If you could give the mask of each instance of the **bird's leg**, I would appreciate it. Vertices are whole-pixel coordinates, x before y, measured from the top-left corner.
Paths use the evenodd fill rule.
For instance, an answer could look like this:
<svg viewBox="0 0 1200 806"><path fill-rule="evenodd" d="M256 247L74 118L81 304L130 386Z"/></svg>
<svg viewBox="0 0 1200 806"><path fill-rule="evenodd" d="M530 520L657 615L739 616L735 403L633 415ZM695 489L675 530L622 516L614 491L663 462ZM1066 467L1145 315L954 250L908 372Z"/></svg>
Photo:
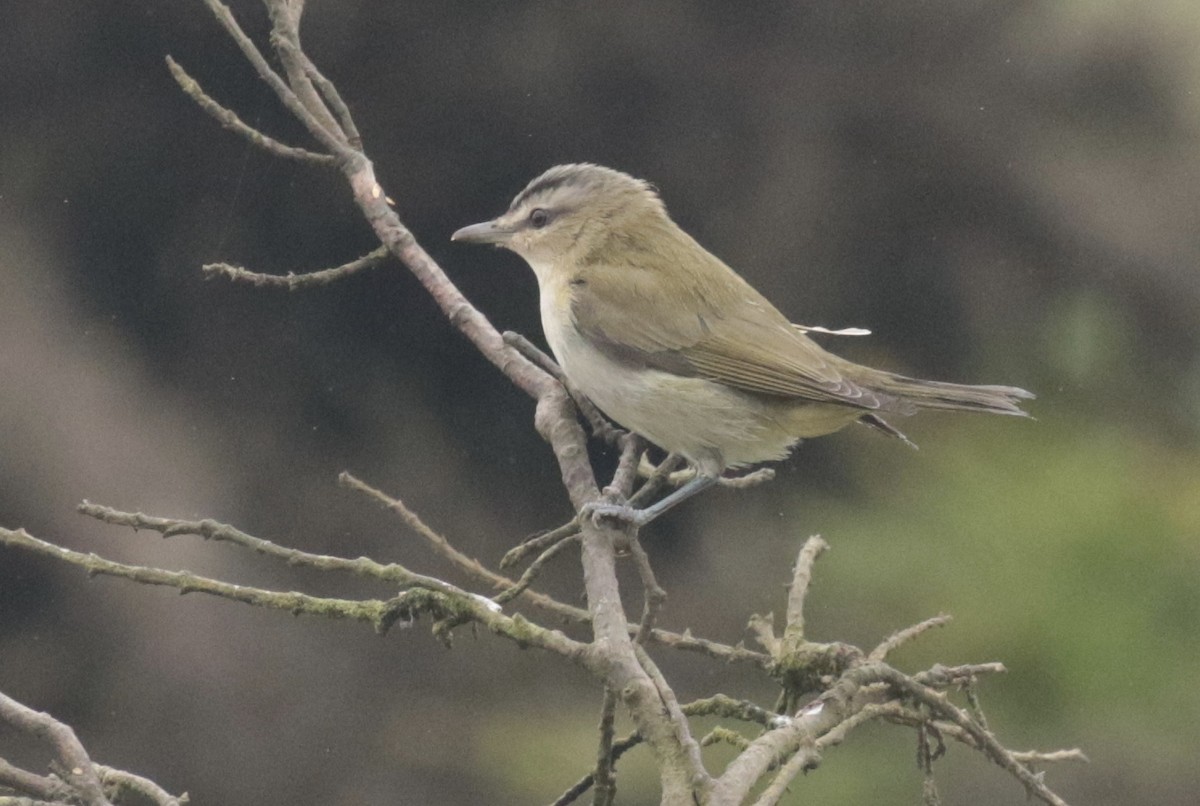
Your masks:
<svg viewBox="0 0 1200 806"><path fill-rule="evenodd" d="M678 489L652 505L641 509L637 509L626 504L595 502L584 505L580 513L581 518L591 518L596 521L606 518L610 518L628 523L638 527L645 525L673 507L718 482L719 474L698 471L696 476Z"/></svg>

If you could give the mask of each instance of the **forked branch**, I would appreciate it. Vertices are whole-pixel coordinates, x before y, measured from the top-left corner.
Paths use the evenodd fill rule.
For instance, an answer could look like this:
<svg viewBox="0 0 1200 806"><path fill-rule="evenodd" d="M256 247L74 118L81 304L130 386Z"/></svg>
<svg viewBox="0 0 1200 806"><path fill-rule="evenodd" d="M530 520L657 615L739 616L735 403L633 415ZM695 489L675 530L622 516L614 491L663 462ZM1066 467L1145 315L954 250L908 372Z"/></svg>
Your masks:
<svg viewBox="0 0 1200 806"><path fill-rule="evenodd" d="M149 779L127 772L94 763L70 726L43 712L38 712L0 692L0 724L36 746L43 745L51 752L50 774L44 775L21 768L0 758L0 803L58 806L120 806L126 803L148 803L157 806L182 806L188 802L187 795L173 796Z"/></svg>

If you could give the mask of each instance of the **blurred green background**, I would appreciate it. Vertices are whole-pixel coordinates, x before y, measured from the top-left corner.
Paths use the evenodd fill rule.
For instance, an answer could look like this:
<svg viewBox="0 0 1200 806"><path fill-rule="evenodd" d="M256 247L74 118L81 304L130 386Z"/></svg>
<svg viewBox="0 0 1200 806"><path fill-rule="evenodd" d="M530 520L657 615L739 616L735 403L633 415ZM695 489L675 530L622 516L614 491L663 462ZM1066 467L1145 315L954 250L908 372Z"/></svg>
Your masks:
<svg viewBox="0 0 1200 806"><path fill-rule="evenodd" d="M1200 270L1200 15L1193 2L591 3L338 2L309 4L304 31L309 52L352 105L384 186L413 232L495 324L540 338L533 277L515 256L449 244L452 230L498 213L528 179L558 161L596 160L654 181L678 221L800 323L870 327L875 335L832 345L851 358L930 378L1019 385L1038 392L1033 421L929 414L904 424L919 452L860 429L803 444L767 487L709 493L652 526L645 540L669 596L663 624L736 643L751 612L781 611L790 566L805 536L821 532L833 547L819 565L807 619L813 638L867 643L943 610L956 620L894 656L901 666L1002 660L1011 671L982 690L993 728L1013 748L1083 747L1093 763L1050 770L1049 781L1071 804L1196 803L1200 713ZM84 521L72 511L81 498L164 516L213 517L308 551L393 560L459 581L389 517L334 485L343 468L401 497L469 554L495 562L514 542L569 515L549 452L532 430L532 407L451 330L413 279L393 265L316 292L277 294L203 281L198 266L219 259L277 273L333 267L374 247L338 175L266 157L217 127L177 91L162 62L168 52L248 122L292 142L306 142L198 2L16 3L7 4L0 47L0 522L82 550L283 589L388 595L354 580L323 579L193 539L162 540ZM200 803L548 803L587 770L601 695L592 680L558 660L463 631L448 652L419 624L382 638L359 626L316 622L99 578L11 552L0 553L0 691L70 721L98 760L145 774ZM909 732L878 725L860 731L793 787L793 803L919 803L921 784ZM746 669L657 652L683 700L720 691L770 704L773 689ZM945 803L1024 803L1016 783L955 746L937 768ZM655 780L645 752L621 762L621 803L655 802ZM577 561L552 567L546 588L572 602L580 595ZM267 21L255 2L232 6L261 42ZM0 734L0 755L33 756Z"/></svg>

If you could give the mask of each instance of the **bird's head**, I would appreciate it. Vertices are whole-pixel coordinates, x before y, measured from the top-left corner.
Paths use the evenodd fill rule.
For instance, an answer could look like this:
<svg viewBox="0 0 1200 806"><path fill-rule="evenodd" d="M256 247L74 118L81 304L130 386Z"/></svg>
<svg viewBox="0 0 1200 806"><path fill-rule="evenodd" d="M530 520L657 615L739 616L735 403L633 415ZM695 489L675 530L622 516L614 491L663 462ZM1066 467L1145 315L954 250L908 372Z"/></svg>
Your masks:
<svg viewBox="0 0 1200 806"><path fill-rule="evenodd" d="M659 196L647 182L615 170L592 164L583 163L554 166L530 182L514 199L506 212L493 220L462 228L451 236L454 241L494 244L512 250L522 257L539 273L591 261L606 260L609 253L615 250L639 251L665 226L672 226Z"/></svg>

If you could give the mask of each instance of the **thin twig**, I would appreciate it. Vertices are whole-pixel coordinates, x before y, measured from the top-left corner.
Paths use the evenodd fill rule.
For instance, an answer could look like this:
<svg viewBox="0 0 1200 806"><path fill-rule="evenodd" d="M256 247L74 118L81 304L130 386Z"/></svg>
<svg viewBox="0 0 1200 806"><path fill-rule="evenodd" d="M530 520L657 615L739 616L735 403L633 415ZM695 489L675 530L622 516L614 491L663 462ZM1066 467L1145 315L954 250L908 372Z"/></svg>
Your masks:
<svg viewBox="0 0 1200 806"><path fill-rule="evenodd" d="M296 52L306 74L320 92L326 102L332 109L349 143L353 148L362 149L362 139L348 107L334 84L322 74L308 56L301 49Z"/></svg>
<svg viewBox="0 0 1200 806"><path fill-rule="evenodd" d="M953 617L948 614L940 614L919 623L897 631L891 635L872 650L867 657L867 661L883 661L893 651L929 630L943 626L951 621Z"/></svg>
<svg viewBox="0 0 1200 806"><path fill-rule="evenodd" d="M783 636L785 647L783 651L797 647L804 637L804 605L811 581L813 565L818 557L830 547L818 534L808 538L799 553L795 567L787 601L786 620Z"/></svg>
<svg viewBox="0 0 1200 806"><path fill-rule="evenodd" d="M1079 762L1087 763L1091 760L1078 748L1053 751L1012 751L1013 758L1025 764L1040 763Z"/></svg>
<svg viewBox="0 0 1200 806"><path fill-rule="evenodd" d="M763 791L755 802L753 806L775 806L787 791L788 787L793 779L800 773L813 769L820 764L820 755L814 746L799 748L780 768L770 783Z"/></svg>
<svg viewBox="0 0 1200 806"><path fill-rule="evenodd" d="M419 587L452 595L473 595L439 579L414 572L397 563L380 563L365 557L350 559L329 555L319 555L285 547L241 531L229 525L210 519L187 521L148 516L143 513L129 513L85 501L76 507L79 512L109 524L156 531L166 538L182 535L193 535L220 542L229 542L265 555L282 559L289 564L324 571L340 571L385 582L403 588Z"/></svg>
<svg viewBox="0 0 1200 806"><path fill-rule="evenodd" d="M304 0L264 0L272 23L270 41L286 75L287 84L311 119L311 123L318 126L335 138L349 145L349 139L345 130L335 118L326 101L315 86L311 73L306 67L300 41L300 18L303 12Z"/></svg>
<svg viewBox="0 0 1200 806"><path fill-rule="evenodd" d="M922 685L937 689L944 689L954 686L964 685L969 683L979 676L999 674L1004 674L1008 671L1003 664L998 662L975 664L966 664L954 666L946 666L942 664L936 664L926 671L920 672L912 676L913 680Z"/></svg>
<svg viewBox="0 0 1200 806"><path fill-rule="evenodd" d="M568 382L565 373L557 362L549 355L540 349L522 334L512 331L504 331L502 335L503 341L553 377L561 384L565 386Z"/></svg>
<svg viewBox="0 0 1200 806"><path fill-rule="evenodd" d="M764 647L773 659L780 656L782 644L774 632L774 615L771 611L765 615L754 614L749 618L748 628L760 645Z"/></svg>
<svg viewBox="0 0 1200 806"><path fill-rule="evenodd" d="M556 631L546 630L517 617L509 618L499 613L499 607L486 598L464 591L438 579L413 575L410 588L389 600L356 600L319 597L297 592L274 591L224 582L191 573L118 563L92 554L83 554L40 540L19 529L14 531L0 528L0 544L19 548L82 567L91 575L104 575L127 579L144 584L174 588L183 593L198 592L255 606L335 619L344 619L370 623L378 632L385 633L399 618L426 612L438 617L465 616L524 644L534 644L572 658L582 654L582 646Z"/></svg>
<svg viewBox="0 0 1200 806"><path fill-rule="evenodd" d="M566 806L573 803L594 784L594 772L589 772L553 802L550 806ZM643 741L641 735L635 732L615 742L612 748L611 757L614 764L629 750L635 747Z"/></svg>
<svg viewBox="0 0 1200 806"><path fill-rule="evenodd" d="M973 717L985 730L989 728L987 720L978 693L978 689L975 678L973 677L963 684L964 692L968 703L968 707Z"/></svg>
<svg viewBox="0 0 1200 806"><path fill-rule="evenodd" d="M136 793L140 797L160 806L186 806L190 800L187 794L173 796L152 780L129 772L101 765L96 765L97 771L105 787L118 793L113 799L124 802L121 794L127 792Z"/></svg>
<svg viewBox="0 0 1200 806"><path fill-rule="evenodd" d="M646 503L655 496L665 487L669 484L674 484L670 480L675 469L685 461L681 455L673 453L668 455L656 466L652 465L644 453L639 459L639 475L646 477L646 481L629 500L630 506L640 506Z"/></svg>
<svg viewBox="0 0 1200 806"><path fill-rule="evenodd" d="M716 483L720 486L729 489L742 490L751 488L773 480L776 475L775 469L763 467L747 473L741 476L721 476ZM678 487L692 480L696 474L696 469L692 467L688 467L678 470L674 470L665 476L666 483L673 487ZM640 460L638 470L639 476L648 477L658 472L658 468L653 465L647 456L643 455Z"/></svg>
<svg viewBox="0 0 1200 806"><path fill-rule="evenodd" d="M927 707L937 718L951 722L961 728L974 739L980 750L995 763L1015 777L1024 785L1028 793L1041 799L1052 806L1066 806L1065 801L1047 787L1041 777L1033 773L1008 750L1001 745L995 736L974 721L971 717L948 700L946 696L889 667L877 664L866 664L846 674L870 674L889 684L904 695Z"/></svg>
<svg viewBox="0 0 1200 806"><path fill-rule="evenodd" d="M508 588L496 595L493 599L496 603L502 605L526 592L540 574L544 566L559 553L567 547L578 541L578 534L551 545L527 568L518 581Z"/></svg>
<svg viewBox="0 0 1200 806"><path fill-rule="evenodd" d="M615 443L625 431L613 425L586 395L581 392L570 380L557 362L520 333L506 330L502 335L505 343L512 347L536 365L555 378L568 392L579 411L585 418L593 435L611 444Z"/></svg>
<svg viewBox="0 0 1200 806"><path fill-rule="evenodd" d="M386 248L381 246L360 258L337 267L298 274L290 272L285 275L275 275L253 272L243 268L224 263L211 263L202 266L202 271L206 279L217 277L224 277L234 282L244 283L257 287L267 287L280 288L290 291L325 286L359 272L382 264L391 254Z"/></svg>
<svg viewBox="0 0 1200 806"><path fill-rule="evenodd" d="M638 644L643 644L653 629L659 610L667 598L667 593L658 584L648 557L635 532L629 537L628 546L640 576L643 588L643 614L635 640Z"/></svg>
<svg viewBox="0 0 1200 806"><path fill-rule="evenodd" d="M259 49L241 28L229 8L218 0L203 0L207 6L259 75L262 80L267 83L286 107L333 156L344 160L351 156L352 152L347 143L322 125L288 85L271 67ZM274 8L275 4L268 4L268 8Z"/></svg>
<svg viewBox="0 0 1200 806"><path fill-rule="evenodd" d="M728 477L723 476L718 479L718 485L729 489L744 490L775 480L776 472L773 468L760 468L743 475Z"/></svg>
<svg viewBox="0 0 1200 806"><path fill-rule="evenodd" d="M941 734L930 719L922 719L917 726L916 730L917 742L917 764L923 775L923 801L926 806L940 806L940 798L933 773L933 763L945 753L945 745Z"/></svg>
<svg viewBox="0 0 1200 806"><path fill-rule="evenodd" d="M758 706L747 700L738 700L723 694L716 695L684 704L680 708L687 716L712 716L735 719L768 727L777 727L781 719L780 715Z"/></svg>
<svg viewBox="0 0 1200 806"><path fill-rule="evenodd" d="M1012 758L1023 764L1074 762L1089 762L1088 757L1078 748L1051 751L1011 751ZM881 710L886 708L888 712L879 714L889 721L899 725L915 728L923 721L928 721L928 717L910 708L906 708L896 701L885 705L871 706ZM956 724L943 720L933 720L934 725L940 733L953 739L973 750L981 750L972 734L966 731Z"/></svg>
<svg viewBox="0 0 1200 806"><path fill-rule="evenodd" d="M618 496L622 499L628 499L632 493L632 487L638 476L639 458L643 450L643 440L638 435L627 432L620 435L617 443L621 449L621 455L612 480L603 491L606 495Z"/></svg>
<svg viewBox="0 0 1200 806"><path fill-rule="evenodd" d="M599 729L600 733L596 765L593 777L595 787L593 801L593 806L610 806L615 799L616 787L613 751L614 727L617 697L612 689L606 687L603 697Z"/></svg>
<svg viewBox="0 0 1200 806"><path fill-rule="evenodd" d="M440 555L481 583L500 590L512 587L516 581L491 571L474 559L462 554L402 502L363 482L345 471L339 476L339 482L351 489L364 493L397 515ZM683 634L655 628L651 633L651 639L658 644L680 650L699 653L726 662L747 662L764 669L772 660L766 655L740 646L733 646L695 636L685 630ZM523 594L531 603L572 621L586 623L591 620L587 611L567 605L537 591L527 590ZM578 524L573 522L543 537L559 540L578 534Z"/></svg>
<svg viewBox="0 0 1200 806"><path fill-rule="evenodd" d="M335 161L333 156L285 144L250 126L241 120L236 113L220 104L203 90L199 83L184 70L171 56L166 56L166 63L172 75L182 90L204 111L219 122L221 126L243 137L256 146L279 157L321 164L331 164Z"/></svg>
<svg viewBox="0 0 1200 806"><path fill-rule="evenodd" d="M697 652L725 662L746 662L763 669L769 668L773 659L767 654L748 649L740 643L733 646L696 637L687 629L682 634L656 629L651 632L652 640L658 644L679 650Z"/></svg>
<svg viewBox="0 0 1200 806"><path fill-rule="evenodd" d="M533 553L542 551L564 540L578 537L580 531L579 522L572 520L548 532L530 537L507 552L501 560L499 564L501 568L510 568L519 563L526 557Z"/></svg>
<svg viewBox="0 0 1200 806"><path fill-rule="evenodd" d="M423 539L432 550L477 581L496 590L505 590L514 586L516 581L492 571L484 566L477 560L461 553L446 538L430 527L412 510L399 499L390 496L358 479L348 472L342 472L338 477L339 483L348 488L365 494L399 517L414 532ZM536 591L526 590L523 594L530 603L564 618L581 623L590 622L590 616L586 610L568 605Z"/></svg>
<svg viewBox="0 0 1200 806"><path fill-rule="evenodd" d="M700 741L701 746L708 747L721 742L729 745L740 751L744 750L751 742L742 734L736 731L723 726L717 726L712 729Z"/></svg>

